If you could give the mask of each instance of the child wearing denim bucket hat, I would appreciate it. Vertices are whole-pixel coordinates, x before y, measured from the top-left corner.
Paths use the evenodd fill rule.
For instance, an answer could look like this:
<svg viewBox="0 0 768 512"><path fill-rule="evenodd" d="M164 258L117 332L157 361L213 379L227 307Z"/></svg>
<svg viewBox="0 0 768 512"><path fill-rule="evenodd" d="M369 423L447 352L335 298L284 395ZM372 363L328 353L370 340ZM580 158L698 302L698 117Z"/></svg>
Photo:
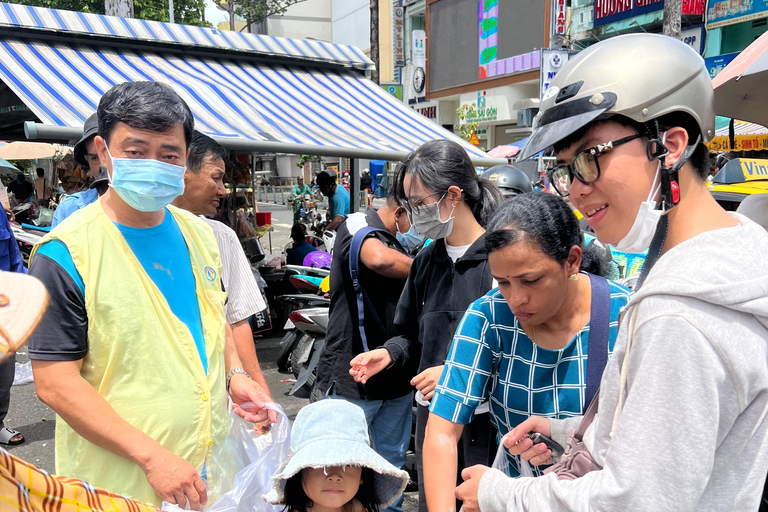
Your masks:
<svg viewBox="0 0 768 512"><path fill-rule="evenodd" d="M371 448L365 415L358 406L342 400L325 400L305 406L298 414L293 426L290 452L287 460L272 480L273 490L263 498L272 505L286 505L286 512L309 512L314 509L338 512L375 512L390 505L403 493L408 481L408 473L393 466Z"/></svg>

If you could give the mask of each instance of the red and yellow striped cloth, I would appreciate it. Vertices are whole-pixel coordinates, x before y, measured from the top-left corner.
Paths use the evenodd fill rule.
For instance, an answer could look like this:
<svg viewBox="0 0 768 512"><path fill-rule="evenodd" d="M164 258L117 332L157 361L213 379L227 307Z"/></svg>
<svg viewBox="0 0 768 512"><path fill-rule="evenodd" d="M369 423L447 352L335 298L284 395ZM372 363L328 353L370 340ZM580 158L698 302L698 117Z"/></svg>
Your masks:
<svg viewBox="0 0 768 512"><path fill-rule="evenodd" d="M0 512L160 512L156 507L137 502L71 477L54 476L0 449Z"/></svg>

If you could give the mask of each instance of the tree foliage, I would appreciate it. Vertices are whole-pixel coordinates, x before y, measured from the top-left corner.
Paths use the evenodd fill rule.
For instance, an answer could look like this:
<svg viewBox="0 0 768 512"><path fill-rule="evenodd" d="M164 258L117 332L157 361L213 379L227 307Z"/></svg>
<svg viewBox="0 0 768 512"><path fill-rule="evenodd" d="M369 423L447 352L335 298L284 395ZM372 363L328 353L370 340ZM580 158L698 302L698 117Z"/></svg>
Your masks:
<svg viewBox="0 0 768 512"><path fill-rule="evenodd" d="M49 8L100 14L105 14L105 4L104 0L17 0L17 3L39 7Z"/></svg>
<svg viewBox="0 0 768 512"><path fill-rule="evenodd" d="M305 164L309 162L311 164L313 163L322 164L324 161L322 157L318 155L313 155L301 154L296 165L300 168L303 168Z"/></svg>
<svg viewBox="0 0 768 512"><path fill-rule="evenodd" d="M262 22L272 15L283 15L290 6L303 0L238 0L235 4L235 13L239 16L246 20L246 28L253 24L257 24ZM225 7L228 3L224 0L216 0L221 5Z"/></svg>
<svg viewBox="0 0 768 512"><path fill-rule="evenodd" d="M105 0L15 0L22 4L48 8L101 14L105 14ZM211 24L202 20L205 7L205 0L174 0L174 23L199 26L211 26ZM168 0L133 0L135 18L169 22Z"/></svg>
<svg viewBox="0 0 768 512"><path fill-rule="evenodd" d="M470 139L472 135L476 132L479 126L479 122L468 122L469 119L476 119L478 116L475 103L470 104L464 104L456 110L456 114L460 122L454 126L455 129L460 131L461 137L466 140Z"/></svg>

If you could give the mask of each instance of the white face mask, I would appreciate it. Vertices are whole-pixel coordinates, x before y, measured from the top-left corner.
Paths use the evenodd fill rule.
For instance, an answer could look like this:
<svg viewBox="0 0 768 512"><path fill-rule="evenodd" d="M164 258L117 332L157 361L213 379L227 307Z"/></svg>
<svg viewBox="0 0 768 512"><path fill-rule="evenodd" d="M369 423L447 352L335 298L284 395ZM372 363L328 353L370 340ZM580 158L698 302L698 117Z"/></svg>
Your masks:
<svg viewBox="0 0 768 512"><path fill-rule="evenodd" d="M657 198L659 195L661 187L661 179L662 160L659 158L656 174L648 198L641 204L632 226L629 231L622 240L612 246L621 252L634 253L641 253L647 250L650 246L663 212L657 209L658 203ZM662 137L662 144L665 143L666 133Z"/></svg>

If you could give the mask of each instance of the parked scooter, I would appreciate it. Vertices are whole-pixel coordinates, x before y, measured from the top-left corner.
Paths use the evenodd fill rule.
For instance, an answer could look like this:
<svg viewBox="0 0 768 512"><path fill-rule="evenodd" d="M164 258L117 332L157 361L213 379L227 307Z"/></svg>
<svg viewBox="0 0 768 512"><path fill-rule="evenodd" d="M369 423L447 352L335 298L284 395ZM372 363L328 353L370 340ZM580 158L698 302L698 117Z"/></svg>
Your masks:
<svg viewBox="0 0 768 512"><path fill-rule="evenodd" d="M306 397L310 398L310 403L322 397L313 395L314 383L316 379L316 368L321 354L325 346L325 336L327 332L329 314L329 307L298 310L292 313L293 321L297 328L302 334L291 355L291 369L296 378L296 382L289 393L290 396Z"/></svg>

